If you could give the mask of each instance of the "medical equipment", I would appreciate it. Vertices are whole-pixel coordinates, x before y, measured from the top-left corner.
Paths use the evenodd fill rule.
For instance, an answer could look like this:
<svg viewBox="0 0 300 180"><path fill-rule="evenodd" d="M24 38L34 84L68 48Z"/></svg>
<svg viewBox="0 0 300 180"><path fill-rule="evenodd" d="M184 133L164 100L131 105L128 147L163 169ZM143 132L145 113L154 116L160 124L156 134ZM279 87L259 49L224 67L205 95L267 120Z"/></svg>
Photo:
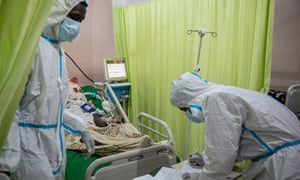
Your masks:
<svg viewBox="0 0 300 180"><path fill-rule="evenodd" d="M111 58L104 58L105 77L106 81L111 82L116 82L125 81L128 79L127 74L126 62L125 58L121 57L115 57Z"/></svg>
<svg viewBox="0 0 300 180"><path fill-rule="evenodd" d="M215 32L207 32L207 31L203 29L200 29L196 30L187 30L187 34L190 35L195 32L198 33L198 34L200 38L199 42L197 58L195 67L194 68L194 72L198 73L200 70L200 56L202 41L203 37L208 33L212 35L212 37L216 37L217 35L217 33ZM188 149L189 143L190 129L191 123L189 120L188 123L186 137L184 153L184 158L186 159L188 156Z"/></svg>
<svg viewBox="0 0 300 180"><path fill-rule="evenodd" d="M106 88L110 89L111 88L116 96L118 101L122 104L124 110L127 112L127 103L129 99L129 93L131 85L131 83L127 82L128 76L126 64L126 59L123 57L111 57L109 58L104 58L104 62L105 78L107 83L111 83L109 87ZM114 103L115 99L111 96L114 96L109 92L111 91L107 91L107 95L108 95L110 100Z"/></svg>
<svg viewBox="0 0 300 180"><path fill-rule="evenodd" d="M217 33L215 32L207 32L206 30L200 29L198 30L187 30L187 34L190 35L194 32L197 32L200 38L199 43L198 52L196 64L194 70L195 72L199 72L200 70L199 64L200 62L200 56L202 41L202 39L205 35L206 34L208 33L212 35L212 37L216 37L217 35Z"/></svg>

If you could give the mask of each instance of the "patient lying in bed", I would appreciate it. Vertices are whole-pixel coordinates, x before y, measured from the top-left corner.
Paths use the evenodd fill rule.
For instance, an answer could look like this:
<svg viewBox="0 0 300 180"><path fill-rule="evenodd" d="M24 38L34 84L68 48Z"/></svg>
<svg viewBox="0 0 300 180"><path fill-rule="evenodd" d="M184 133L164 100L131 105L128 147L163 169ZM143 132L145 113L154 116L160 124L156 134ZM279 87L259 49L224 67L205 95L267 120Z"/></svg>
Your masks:
<svg viewBox="0 0 300 180"><path fill-rule="evenodd" d="M66 106L66 110L70 111L80 117L81 117L82 123L84 123L95 141L95 154L103 156L113 154L130 150L138 148L151 146L153 143L152 139L148 136L140 133L131 123L122 123L122 118L117 115L109 115L101 112L104 110L100 110L95 107L92 102L88 102L81 90L76 80L72 79L70 81L70 91L68 100ZM66 138L66 149L78 150L82 151L85 150L85 145L81 142L80 137L70 133L66 132L65 134ZM89 112L81 108L84 104L90 107L95 109L95 111Z"/></svg>

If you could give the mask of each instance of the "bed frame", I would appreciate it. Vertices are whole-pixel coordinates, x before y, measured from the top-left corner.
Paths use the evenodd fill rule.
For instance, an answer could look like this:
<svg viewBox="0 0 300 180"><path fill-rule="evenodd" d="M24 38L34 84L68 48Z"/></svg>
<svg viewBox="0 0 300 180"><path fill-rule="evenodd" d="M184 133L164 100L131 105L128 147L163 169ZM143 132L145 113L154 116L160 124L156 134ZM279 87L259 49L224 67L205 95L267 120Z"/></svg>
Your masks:
<svg viewBox="0 0 300 180"><path fill-rule="evenodd" d="M176 155L173 144L173 138L172 134L170 130L164 122L148 114L144 113L140 113L138 116L138 130L146 129L152 133L156 135L166 139L167 140L160 141L149 147L137 149L121 153L100 158L91 163L88 168L85 175L85 180L98 180L96 179L115 180L119 179L126 180L133 179L133 178L147 174L150 174L163 166L170 167L176 163ZM163 126L166 133L166 135L142 123L142 118L150 120ZM109 163L112 165L97 170L97 167L103 164L106 164ZM93 174L94 170L96 172Z"/></svg>
<svg viewBox="0 0 300 180"><path fill-rule="evenodd" d="M300 83L296 84L290 85L287 91L286 101L285 103L288 108L293 112L295 113L295 114L298 118L300 121Z"/></svg>
<svg viewBox="0 0 300 180"><path fill-rule="evenodd" d="M148 147L133 150L100 158L92 162L87 169L85 175L85 180L98 180L96 179L115 180L120 179L125 180L129 180L139 176L152 173L164 166L166 167L170 167L176 163L176 155L174 147L173 136L171 131L167 124L163 121L147 113L142 112L137 115L138 121L137 128L140 132L148 135L151 137L155 137L155 139L159 139L159 141ZM119 103L113 91L108 83L104 83L108 90L111 94L116 103L117 108L120 114L124 117L125 123L129 122L126 114ZM111 165L99 169L99 166L105 164L109 164ZM150 127L149 124L154 125L155 128Z"/></svg>

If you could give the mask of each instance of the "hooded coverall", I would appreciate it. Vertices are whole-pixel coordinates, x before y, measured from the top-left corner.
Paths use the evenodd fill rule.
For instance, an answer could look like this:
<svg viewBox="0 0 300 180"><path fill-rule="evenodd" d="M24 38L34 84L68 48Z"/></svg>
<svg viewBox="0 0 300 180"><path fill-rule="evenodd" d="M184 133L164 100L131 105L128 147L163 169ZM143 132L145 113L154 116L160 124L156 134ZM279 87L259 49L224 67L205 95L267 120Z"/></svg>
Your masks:
<svg viewBox="0 0 300 180"><path fill-rule="evenodd" d="M203 153L205 164L198 178L204 180L226 179L229 175L235 163L244 160L252 160L252 162L245 170L242 174L243 179L279 180L292 179L300 179L300 123L296 116L285 106L271 97L261 93L236 87L225 85L220 85L206 81L196 73L186 72L177 79L173 81L170 96L171 104L180 108L195 108L192 112L194 116L198 116L197 110L202 112L198 114L204 116L205 128L205 149Z"/></svg>
<svg viewBox="0 0 300 180"><path fill-rule="evenodd" d="M38 45L35 58L28 78L24 93L21 100L7 139L7 142L3 149L0 160L0 170L11 172L12 179L37 180L64 179L64 174L66 155L64 144L64 129L73 133L87 136L84 124L79 121L76 116L64 109L65 101L69 92L67 67L66 69L64 52L60 45L59 36L59 26L70 11L74 7L81 1L79 0L56 0L52 8ZM90 150L94 146L92 138L90 140Z"/></svg>

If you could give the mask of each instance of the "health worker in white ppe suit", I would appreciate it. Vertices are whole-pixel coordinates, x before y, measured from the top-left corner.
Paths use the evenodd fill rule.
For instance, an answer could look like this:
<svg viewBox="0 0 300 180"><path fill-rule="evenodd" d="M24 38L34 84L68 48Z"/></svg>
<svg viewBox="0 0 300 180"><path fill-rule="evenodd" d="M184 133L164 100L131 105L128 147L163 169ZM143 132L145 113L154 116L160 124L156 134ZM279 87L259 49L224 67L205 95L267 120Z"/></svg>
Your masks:
<svg viewBox="0 0 300 180"><path fill-rule="evenodd" d="M206 81L196 73L192 72L188 72L183 74L177 79L173 81L170 96L171 104L179 108L185 112L189 120L198 123L205 122L205 149L203 153L203 157L205 164L200 174L193 173L183 175L184 179L196 179L207 180L226 179L230 174L235 163L244 160L252 160L251 164L245 168L242 174L244 180L290 180L300 179L300 123L296 116L285 106L273 98L264 94L257 92L227 85L220 85Z"/></svg>
<svg viewBox="0 0 300 180"><path fill-rule="evenodd" d="M12 179L37 180L43 180L64 179L64 175L66 160L64 130L80 135L86 146L87 152L83 153L85 157L89 157L94 151L94 141L79 118L68 111L64 109L65 101L69 90L68 83L68 75L65 62L64 50L61 47L61 43L67 41L72 41L78 36L80 29L80 22L85 18L87 3L79 0L56 0L47 19L47 23L42 33L37 49L36 55L27 82L24 93L21 100L12 126L5 145L1 153L0 162L0 170L11 176Z"/></svg>

